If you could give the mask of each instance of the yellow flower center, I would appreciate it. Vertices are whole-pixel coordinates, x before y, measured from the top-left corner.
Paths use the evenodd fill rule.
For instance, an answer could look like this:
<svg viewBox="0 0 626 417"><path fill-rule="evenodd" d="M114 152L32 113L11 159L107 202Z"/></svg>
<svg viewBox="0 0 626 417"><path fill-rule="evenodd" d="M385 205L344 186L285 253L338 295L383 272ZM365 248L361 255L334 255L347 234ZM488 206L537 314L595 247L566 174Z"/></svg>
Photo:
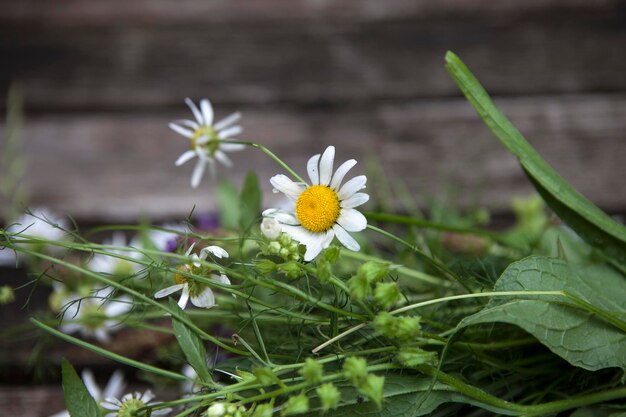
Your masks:
<svg viewBox="0 0 626 417"><path fill-rule="evenodd" d="M190 281L190 278L187 277L181 274L175 274L175 275L174 279L176 284L182 284L186 283ZM182 265L177 268L178 271L185 272L189 272L190 268L186 265Z"/></svg>
<svg viewBox="0 0 626 417"><path fill-rule="evenodd" d="M191 138L191 148L194 149L197 147L197 140L202 137L207 136L209 137L209 141L201 145L209 150L209 153L212 157L217 150L219 146L219 139L215 130L212 126L199 126L194 132Z"/></svg>
<svg viewBox="0 0 626 417"><path fill-rule="evenodd" d="M334 225L340 214L340 205L338 196L333 190L326 186L318 185L313 185L302 192L296 203L296 215L302 226L306 229L312 232L323 232L328 230Z"/></svg>

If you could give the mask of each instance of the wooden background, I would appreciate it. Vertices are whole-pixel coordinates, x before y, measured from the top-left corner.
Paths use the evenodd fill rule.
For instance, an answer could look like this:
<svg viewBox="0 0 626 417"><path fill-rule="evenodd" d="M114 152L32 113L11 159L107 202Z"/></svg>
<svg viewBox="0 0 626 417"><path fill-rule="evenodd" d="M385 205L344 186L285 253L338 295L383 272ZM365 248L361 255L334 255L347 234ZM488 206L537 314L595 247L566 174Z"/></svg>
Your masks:
<svg viewBox="0 0 626 417"><path fill-rule="evenodd" d="M219 118L239 109L243 114L244 139L264 143L302 173L306 158L329 144L336 145L339 158L357 157L361 162L355 171L364 172L366 159L378 158L388 178L404 181L419 202L451 185L458 190L461 204L479 203L502 212L512 197L532 191L519 166L481 122L445 72L444 52L454 50L477 75L505 112L549 162L580 191L610 213L626 212L626 3L622 0L253 0L126 0L90 1L0 0L0 97L5 98L10 85L18 83L24 93L26 117L22 133L24 153L29 165L23 182L30 195L29 206L43 205L86 222L131 221L146 213L156 220L181 219L196 205L198 211L214 208L214 185L207 177L196 191L189 187L192 164L177 169L173 163L189 144L167 128L168 121L191 115L183 103L184 97L210 97ZM9 386L28 383L33 377L20 371L28 356L24 351L22 360L1 365L12 370L0 380L0 415L45 416L62 408L59 386L29 388ZM256 169L265 187L267 204L272 202L267 179L280 170L261 153L248 150L233 156L236 167L219 171L239 184L248 169ZM5 126L1 123L0 140L5 141ZM0 199L0 212L7 205Z"/></svg>
<svg viewBox="0 0 626 417"><path fill-rule="evenodd" d="M189 144L166 127L169 120L190 116L182 98L210 97L220 117L239 109L243 114L244 139L262 142L302 172L306 157L334 143L340 158L378 158L389 178L403 179L418 201L451 185L458 189L461 204L478 202L498 210L506 208L512 196L529 193L531 189L517 163L482 124L442 67L447 49L457 52L495 97L497 103L545 157L574 186L606 210L618 212L626 208L623 180L626 176L626 2L616 0L438 1L416 0L353 0L157 1L144 0L95 2L87 0L55 2L0 0L0 95L5 96L10 83L20 83L25 96L24 154L29 164L25 180L31 206L44 205L86 221L133 220L143 213L158 219L174 219L187 215L195 204L199 211L214 208L213 185L207 176L197 191L188 186L193 163L177 168L172 164ZM248 168L256 169L268 192L268 178L281 170L258 151L248 150L234 156L236 167L219 171L239 184Z"/></svg>

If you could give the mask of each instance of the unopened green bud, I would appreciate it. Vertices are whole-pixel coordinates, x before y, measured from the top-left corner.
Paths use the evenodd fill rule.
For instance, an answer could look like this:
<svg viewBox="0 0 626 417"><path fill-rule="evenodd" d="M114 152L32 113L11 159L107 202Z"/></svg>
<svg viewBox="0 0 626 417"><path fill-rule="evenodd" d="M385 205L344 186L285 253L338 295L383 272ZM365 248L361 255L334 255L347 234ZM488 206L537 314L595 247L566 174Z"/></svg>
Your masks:
<svg viewBox="0 0 626 417"><path fill-rule="evenodd" d="M340 250L338 247L334 246L329 246L324 252L324 257L327 261L331 263L331 264L336 262L339 258L340 254Z"/></svg>
<svg viewBox="0 0 626 417"><path fill-rule="evenodd" d="M283 406L281 412L281 416L285 416L303 413L307 412L309 409L309 403L308 399L304 393L298 394L300 395L289 397Z"/></svg>
<svg viewBox="0 0 626 417"><path fill-rule="evenodd" d="M295 262L285 262L287 263L279 264L278 266L278 270L290 278L296 278L300 276L301 274L301 265Z"/></svg>
<svg viewBox="0 0 626 417"><path fill-rule="evenodd" d="M279 241L280 245L287 247L293 242L291 237L287 234L286 233L282 233L278 238L278 243Z"/></svg>
<svg viewBox="0 0 626 417"><path fill-rule="evenodd" d="M390 308L398 303L402 300L402 295L399 287L396 282L391 282L387 283L377 283L374 292L374 297L377 304L386 309Z"/></svg>
<svg viewBox="0 0 626 417"><path fill-rule="evenodd" d="M255 375L252 373L245 371L237 369L236 372L237 375L244 381L248 381L256 379Z"/></svg>
<svg viewBox="0 0 626 417"><path fill-rule="evenodd" d="M409 346L407 347L402 347L399 352L397 356L398 361L403 365L409 367L415 367L426 363L430 364L434 364L436 360L436 353L426 351L416 346Z"/></svg>
<svg viewBox="0 0 626 417"><path fill-rule="evenodd" d="M397 318L396 331L395 335L398 339L405 340L413 340L421 335L421 316L403 316Z"/></svg>
<svg viewBox="0 0 626 417"><path fill-rule="evenodd" d="M372 375L368 375L366 379L364 384L359 387L359 391L370 398L380 409L382 403L384 382L385 378L382 376Z"/></svg>
<svg viewBox="0 0 626 417"><path fill-rule="evenodd" d="M329 281L329 280L332 276L332 270L331 263L325 259L321 259L317 264L317 268L316 272L318 278L321 283L325 283Z"/></svg>
<svg viewBox="0 0 626 417"><path fill-rule="evenodd" d="M310 358L306 358L305 364L299 371L300 374L308 384L314 385L320 382L323 374L323 369L322 365L318 362Z"/></svg>
<svg viewBox="0 0 626 417"><path fill-rule="evenodd" d="M266 367L258 368L253 371L258 381L262 385L267 386L272 385L276 383L278 379L271 369Z"/></svg>
<svg viewBox="0 0 626 417"><path fill-rule="evenodd" d="M396 336L397 318L393 316L387 312L380 312L375 318L373 322L374 329L379 333L389 338L393 338Z"/></svg>
<svg viewBox="0 0 626 417"><path fill-rule="evenodd" d="M3 286L1 287L0 288L0 305L8 304L14 301L15 300L15 296L13 288L9 286Z"/></svg>
<svg viewBox="0 0 626 417"><path fill-rule="evenodd" d="M262 274L268 274L276 270L278 268L277 267L276 263L268 259L262 259L258 261L256 261L254 266L257 271Z"/></svg>
<svg viewBox="0 0 626 417"><path fill-rule="evenodd" d="M226 411L224 417L244 417L246 411L245 407L242 406L238 406L234 404L228 404L226 407Z"/></svg>
<svg viewBox="0 0 626 417"><path fill-rule="evenodd" d="M276 241L271 241L267 246L267 251L269 254L278 255L282 247L280 243Z"/></svg>
<svg viewBox="0 0 626 417"><path fill-rule="evenodd" d="M366 297L371 294L372 290L369 282L367 278L364 274L357 273L349 279L347 283L349 288L350 294L352 297L358 300L362 300Z"/></svg>
<svg viewBox="0 0 626 417"><path fill-rule="evenodd" d="M331 383L326 383L317 388L316 392L322 404L323 411L336 408L339 402L340 398L340 393L338 389Z"/></svg>
<svg viewBox="0 0 626 417"><path fill-rule="evenodd" d="M350 357L345 360L343 367L343 373L344 377L352 383L357 388L364 384L367 377L367 363L364 358L356 357Z"/></svg>
<svg viewBox="0 0 626 417"><path fill-rule="evenodd" d="M273 413L273 408L274 408L272 403L266 403L264 404L258 404L255 409L254 414L253 412L252 417L272 417Z"/></svg>
<svg viewBox="0 0 626 417"><path fill-rule="evenodd" d="M287 248L283 247L279 252L279 255L284 258L288 258L290 254L290 250Z"/></svg>
<svg viewBox="0 0 626 417"><path fill-rule="evenodd" d="M222 403L218 402L213 404L207 409L206 414L207 417L224 417L226 414L226 407L224 403Z"/></svg>
<svg viewBox="0 0 626 417"><path fill-rule="evenodd" d="M371 283L379 281L387 276L389 272L390 268L390 264L373 261L368 261L362 265L359 269L359 273L364 275L368 281Z"/></svg>

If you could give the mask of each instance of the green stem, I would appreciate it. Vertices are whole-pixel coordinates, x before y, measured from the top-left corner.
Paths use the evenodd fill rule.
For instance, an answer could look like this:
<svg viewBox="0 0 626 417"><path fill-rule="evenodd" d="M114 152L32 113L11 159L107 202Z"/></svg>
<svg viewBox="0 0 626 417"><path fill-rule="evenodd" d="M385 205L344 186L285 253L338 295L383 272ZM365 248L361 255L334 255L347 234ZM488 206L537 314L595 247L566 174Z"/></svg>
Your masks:
<svg viewBox="0 0 626 417"><path fill-rule="evenodd" d="M223 143L241 144L254 147L262 151L300 182L302 183L306 183L299 175L270 150L264 146L260 144L252 142L246 141L223 140Z"/></svg>

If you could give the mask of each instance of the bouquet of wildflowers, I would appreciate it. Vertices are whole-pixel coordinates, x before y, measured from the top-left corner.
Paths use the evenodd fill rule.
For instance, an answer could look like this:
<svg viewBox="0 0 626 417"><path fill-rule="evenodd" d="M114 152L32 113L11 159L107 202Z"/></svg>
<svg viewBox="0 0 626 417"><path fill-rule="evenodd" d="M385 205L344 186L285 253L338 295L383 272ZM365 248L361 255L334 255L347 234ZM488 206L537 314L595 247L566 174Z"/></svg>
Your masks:
<svg viewBox="0 0 626 417"><path fill-rule="evenodd" d="M198 187L206 170L214 173L217 163L232 166L228 153L252 147L278 163L276 176L260 179L250 171L239 194L228 187L217 194L231 203L218 226L203 230L186 221L158 226L139 225L120 228L101 244L89 241L71 229L67 221L43 210L33 210L0 231L0 244L39 281L51 286L50 314L31 318L32 326L63 341L104 356L159 391L164 387L180 387L180 394L156 398L152 391L128 392L121 370L114 371L103 390L88 369L80 376L66 359L60 364L67 411L56 414L77 417L185 416L224 417L317 416L526 415L617 416L626 414L626 229L571 188L539 156L497 108L475 78L453 53L446 55L448 71L489 128L517 158L540 196L514 202L516 225L497 232L483 228L484 217L478 213L462 214L452 209L432 210L429 218L412 208L407 216L363 209L363 204L378 205L368 192L368 178L355 160L337 161L333 145L321 150L302 167L291 167L261 144L239 140L238 113L216 122L210 101L187 102L194 119L171 122L170 128L189 140L190 148L177 159L176 166L196 159L190 186ZM121 329L147 331L159 338L163 354L152 360L138 360L111 349ZM267 181L285 200L279 207L262 207L259 181ZM4 302L10 301L12 288L4 287L0 296Z"/></svg>

